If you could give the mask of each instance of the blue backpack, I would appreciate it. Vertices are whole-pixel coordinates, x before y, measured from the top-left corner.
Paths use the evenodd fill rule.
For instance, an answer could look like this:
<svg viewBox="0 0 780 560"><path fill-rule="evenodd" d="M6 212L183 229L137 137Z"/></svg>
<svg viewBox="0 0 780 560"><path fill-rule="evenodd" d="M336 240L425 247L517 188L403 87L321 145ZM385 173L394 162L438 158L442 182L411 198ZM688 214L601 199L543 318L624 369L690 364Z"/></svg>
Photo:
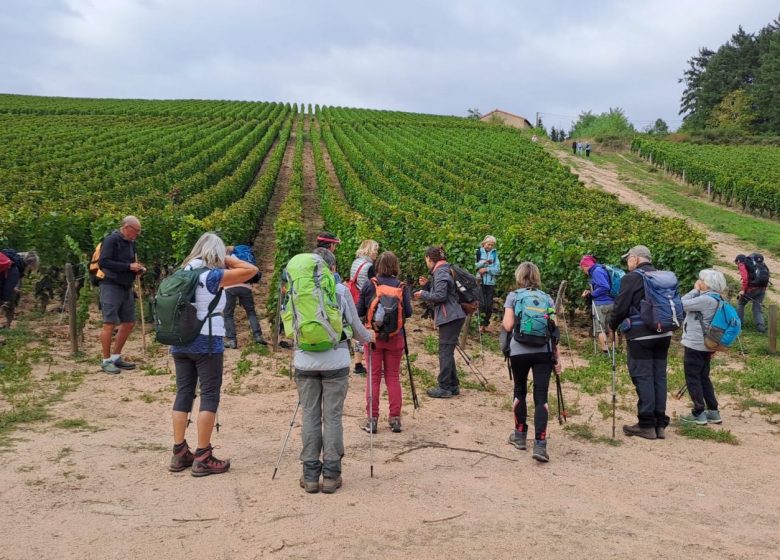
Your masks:
<svg viewBox="0 0 780 560"><path fill-rule="evenodd" d="M515 291L515 303L514 307L515 323L513 330L513 338L519 343L527 345L540 347L548 344L551 337L550 320L554 313L554 309L548 307L549 297L544 291L524 288Z"/></svg>
<svg viewBox="0 0 780 560"><path fill-rule="evenodd" d="M684 319L684 309L678 289L678 281L674 273L669 271L645 271L640 269L636 271L643 277L645 295L640 304L639 317L641 321L646 327L659 333L674 331L681 327Z"/></svg>
<svg viewBox="0 0 780 560"><path fill-rule="evenodd" d="M257 266L257 261L251 248L248 245L243 244L234 246L232 254L241 260ZM248 280L247 283L258 283L261 278L261 274L259 271L255 276Z"/></svg>
<svg viewBox="0 0 780 560"><path fill-rule="evenodd" d="M708 295L718 301L718 306L708 328L706 327L701 313L698 314L698 318L702 327L702 331L704 335L704 343L707 348L713 351L720 350L727 350L737 338L741 332L741 322L736 310L732 305L721 298L718 294L708 293Z"/></svg>
<svg viewBox="0 0 780 560"><path fill-rule="evenodd" d="M613 298L617 297L620 291L621 283L622 279L626 274L624 270L618 267L613 266L609 265L603 265L607 273L609 279L610 285L610 294Z"/></svg>

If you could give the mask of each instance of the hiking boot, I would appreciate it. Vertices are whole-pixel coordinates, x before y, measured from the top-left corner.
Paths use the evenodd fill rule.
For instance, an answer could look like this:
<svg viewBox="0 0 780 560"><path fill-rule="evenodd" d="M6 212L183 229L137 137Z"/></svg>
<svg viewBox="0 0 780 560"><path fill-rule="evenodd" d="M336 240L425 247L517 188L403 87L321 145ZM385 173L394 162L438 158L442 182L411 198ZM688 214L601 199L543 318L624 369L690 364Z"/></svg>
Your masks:
<svg viewBox="0 0 780 560"><path fill-rule="evenodd" d="M362 363L356 363L354 367L354 374L357 375L362 376L366 375L367 371Z"/></svg>
<svg viewBox="0 0 780 560"><path fill-rule="evenodd" d="M192 476L199 477L215 474L222 474L229 470L230 464L230 460L220 460L213 456L213 448L210 444L207 448L201 449L197 449L195 453L191 472Z"/></svg>
<svg viewBox="0 0 780 560"><path fill-rule="evenodd" d="M136 364L134 363L122 360L121 357L119 358L113 362L116 367L121 369L128 370L132 370L136 368Z"/></svg>
<svg viewBox="0 0 780 560"><path fill-rule="evenodd" d="M657 439L665 439L665 427L657 426L655 429Z"/></svg>
<svg viewBox="0 0 780 560"><path fill-rule="evenodd" d="M451 391L443 389L440 387L436 387L432 388L429 388L426 392L427 395L432 398L450 398L454 395Z"/></svg>
<svg viewBox="0 0 780 560"><path fill-rule="evenodd" d="M458 387L454 387L454 388L450 390L452 396L458 396L460 393L460 388Z"/></svg>
<svg viewBox="0 0 780 560"><path fill-rule="evenodd" d="M654 427L641 427L638 423L633 425L623 425L623 431L625 435L630 436L636 436L641 437L645 439L653 440L657 439L656 431Z"/></svg>
<svg viewBox="0 0 780 560"><path fill-rule="evenodd" d="M338 476L337 478L323 478L322 487L322 492L327 494L331 494L336 492L336 490L342 486L342 477Z"/></svg>
<svg viewBox="0 0 780 560"><path fill-rule="evenodd" d="M237 340L234 338L224 338L223 343L224 344L224 348L229 349L236 349L237 347Z"/></svg>
<svg viewBox="0 0 780 560"><path fill-rule="evenodd" d="M319 480L307 480L301 475L300 481L300 485L306 492L311 494L320 492Z"/></svg>
<svg viewBox="0 0 780 560"><path fill-rule="evenodd" d="M402 430L401 424L401 420L400 416L394 416L389 418L389 425L393 433L400 433Z"/></svg>
<svg viewBox="0 0 780 560"><path fill-rule="evenodd" d="M708 418L706 413L707 412L703 411L698 415L691 413L680 417L680 421L686 423L694 423L698 425L708 425Z"/></svg>
<svg viewBox="0 0 780 560"><path fill-rule="evenodd" d="M191 451L185 439L181 446L173 445L173 454L170 462L169 471L174 472L180 472L192 466L194 459L194 455ZM177 451L177 447L181 448Z"/></svg>
<svg viewBox="0 0 780 560"><path fill-rule="evenodd" d="M280 348L286 349L290 349L293 347L292 345L289 341L283 340L278 343L278 344Z"/></svg>
<svg viewBox="0 0 780 560"><path fill-rule="evenodd" d="M109 361L101 363L101 368L103 372L113 375L118 374L122 371L114 364L114 362Z"/></svg>
<svg viewBox="0 0 780 560"><path fill-rule="evenodd" d="M520 450L527 450L527 432L520 432L515 430L509 437L509 443L515 447Z"/></svg>
<svg viewBox="0 0 780 560"><path fill-rule="evenodd" d="M362 428L362 429L368 433L372 433L376 434L378 430L378 418L367 418Z"/></svg>
<svg viewBox="0 0 780 560"><path fill-rule="evenodd" d="M708 423L718 424L722 424L722 419L719 413L719 411L715 410L707 410L705 412Z"/></svg>
<svg viewBox="0 0 780 560"><path fill-rule="evenodd" d="M549 462L549 456L547 452L547 440L535 440L533 450L532 458L540 462Z"/></svg>
<svg viewBox="0 0 780 560"><path fill-rule="evenodd" d="M257 334L255 335L254 336L254 341L255 343L260 345L267 346L268 342L263 338L262 334Z"/></svg>

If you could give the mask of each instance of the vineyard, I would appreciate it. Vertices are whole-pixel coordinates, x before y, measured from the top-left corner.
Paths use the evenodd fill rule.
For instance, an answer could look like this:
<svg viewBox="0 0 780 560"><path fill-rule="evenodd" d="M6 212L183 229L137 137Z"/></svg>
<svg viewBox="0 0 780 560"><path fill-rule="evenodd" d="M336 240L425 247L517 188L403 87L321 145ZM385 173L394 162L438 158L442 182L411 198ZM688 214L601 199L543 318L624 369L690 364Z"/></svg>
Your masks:
<svg viewBox="0 0 780 560"><path fill-rule="evenodd" d="M85 254L128 213L138 215L145 231L139 243L140 258L154 270L149 281L180 259L204 230L218 230L229 243L252 241L267 211L292 131L295 137L289 190L275 219L276 271L293 254L303 249L308 209L302 204L302 156L305 142L311 142L320 210L327 227L345 241L338 253L340 269L346 269L360 240L371 237L398 254L406 274L421 273L424 246L441 242L452 260L468 266L478 242L488 233L497 236L506 271L525 259L538 263L548 286L567 279L576 287L585 281L575 265L582 253L592 252L613 263L627 247L640 243L651 245L659 265L673 270L688 280L711 259L711 245L682 221L649 216L620 203L611 195L586 188L551 156L517 130L457 118L372 110L308 107L287 104L220 101L163 101L36 98L5 95L0 97L0 187L7 211L0 216L0 242L22 249L36 248L49 267L84 259L73 250L75 244ZM511 283L511 273L501 278L506 289Z"/></svg>
<svg viewBox="0 0 780 560"><path fill-rule="evenodd" d="M780 149L772 146L749 146L703 145L684 143L677 143L641 138L636 138L630 148L644 158L683 178L686 182L700 186L709 192L713 198L728 205L739 206L746 211L776 216L780 213Z"/></svg>

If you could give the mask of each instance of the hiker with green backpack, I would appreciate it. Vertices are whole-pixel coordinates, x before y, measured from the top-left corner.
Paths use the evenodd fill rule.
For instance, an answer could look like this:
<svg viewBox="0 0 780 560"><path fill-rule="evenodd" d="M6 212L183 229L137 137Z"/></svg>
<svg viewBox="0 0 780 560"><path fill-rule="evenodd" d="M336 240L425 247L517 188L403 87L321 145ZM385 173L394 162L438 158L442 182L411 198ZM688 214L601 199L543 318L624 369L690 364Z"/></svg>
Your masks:
<svg viewBox="0 0 780 560"><path fill-rule="evenodd" d="M155 330L158 343L170 344L175 368L176 394L173 406L173 453L169 468L173 472L179 472L191 467L191 475L198 477L224 473L230 468L230 460L218 460L213 454L213 448L210 442L220 398L223 373L223 337L225 333L224 322L221 314L226 302L224 288L245 282L259 272L257 267L234 256L226 256L225 244L215 233L207 232L201 236L176 272L162 281L154 301ZM198 384L200 388L200 405L196 423L198 444L193 454L184 437Z"/></svg>
<svg viewBox="0 0 780 560"><path fill-rule="evenodd" d="M684 348L684 366L685 380L693 405L691 414L680 416L682 422L704 425L711 423L718 424L723 423L718 408L718 403L710 376L710 370L712 358L717 350L726 349L738 335L741 329L741 324L736 309L724 299L728 289L725 277L722 273L713 269L705 269L700 272L693 289L681 298L686 314L683 326L682 344Z"/></svg>
<svg viewBox="0 0 780 560"><path fill-rule="evenodd" d="M301 460L304 466L299 485L308 493L320 492L320 476L324 493L334 493L342 484L342 458L344 454L342 415L348 386L351 361L348 342L352 336L364 343L373 342L375 336L362 325L351 295L344 284L335 282L334 274L336 263L335 255L325 248L317 248L314 252L295 255L284 268L288 289L283 305L282 316L286 335L294 340L295 348L293 362L300 406L303 411Z"/></svg>
<svg viewBox="0 0 780 560"><path fill-rule="evenodd" d="M514 272L518 289L509 293L505 301L502 328L506 332L504 352L509 355L514 387L513 410L515 428L508 441L519 450L526 450L528 433L527 412L528 372L532 371L533 383L534 419L535 434L532 458L540 462L548 462L547 439L547 429L549 409L547 400L550 379L554 370L559 373L560 367L557 355L557 331L554 318L555 304L552 298L540 289L541 279L538 267L530 262L522 262Z"/></svg>

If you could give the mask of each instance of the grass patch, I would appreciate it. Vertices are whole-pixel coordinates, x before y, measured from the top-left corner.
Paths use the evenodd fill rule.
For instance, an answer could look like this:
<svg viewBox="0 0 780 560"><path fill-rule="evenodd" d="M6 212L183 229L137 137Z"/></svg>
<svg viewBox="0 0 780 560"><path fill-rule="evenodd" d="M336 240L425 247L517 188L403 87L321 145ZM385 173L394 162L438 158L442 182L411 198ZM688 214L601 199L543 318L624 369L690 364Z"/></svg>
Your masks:
<svg viewBox="0 0 780 560"><path fill-rule="evenodd" d="M157 397L152 393L142 393L139 397L140 400L148 404L154 403L157 399Z"/></svg>
<svg viewBox="0 0 780 560"><path fill-rule="evenodd" d="M241 351L241 358L244 358L249 355L254 354L262 356L269 356L271 353L269 346L255 343L252 343L247 346Z"/></svg>
<svg viewBox="0 0 780 560"><path fill-rule="evenodd" d="M599 443L614 446L618 446L622 444L621 440L617 439L612 439L608 437L595 434L591 426L587 424L568 423L564 425L564 432L576 439L593 443Z"/></svg>
<svg viewBox="0 0 780 560"><path fill-rule="evenodd" d="M54 462L59 462L65 458L71 455L72 455L73 451L72 448L68 447L63 447L58 453L54 460Z"/></svg>
<svg viewBox="0 0 780 560"><path fill-rule="evenodd" d="M84 419L77 418L75 419L65 419L58 421L53 425L55 428L78 431L90 431L94 432L100 430L95 426L91 425Z"/></svg>
<svg viewBox="0 0 780 560"><path fill-rule="evenodd" d="M675 425L678 434L691 439L705 440L734 445L738 445L738 439L729 430L723 429L712 429L706 426L702 426L692 423L681 422L678 420Z"/></svg>
<svg viewBox="0 0 780 560"><path fill-rule="evenodd" d="M172 373L168 367L164 368L157 368L153 366L144 366L140 369L144 372L144 375L149 376L158 376L171 375Z"/></svg>
<svg viewBox="0 0 780 560"><path fill-rule="evenodd" d="M430 354L438 354L439 349L439 345L438 338L433 335L427 335L423 342L423 346L426 352Z"/></svg>
<svg viewBox="0 0 780 560"><path fill-rule="evenodd" d="M773 415L780 415L780 403L762 401L754 398L745 398L739 404L739 408L742 410L758 409L762 414Z"/></svg>

